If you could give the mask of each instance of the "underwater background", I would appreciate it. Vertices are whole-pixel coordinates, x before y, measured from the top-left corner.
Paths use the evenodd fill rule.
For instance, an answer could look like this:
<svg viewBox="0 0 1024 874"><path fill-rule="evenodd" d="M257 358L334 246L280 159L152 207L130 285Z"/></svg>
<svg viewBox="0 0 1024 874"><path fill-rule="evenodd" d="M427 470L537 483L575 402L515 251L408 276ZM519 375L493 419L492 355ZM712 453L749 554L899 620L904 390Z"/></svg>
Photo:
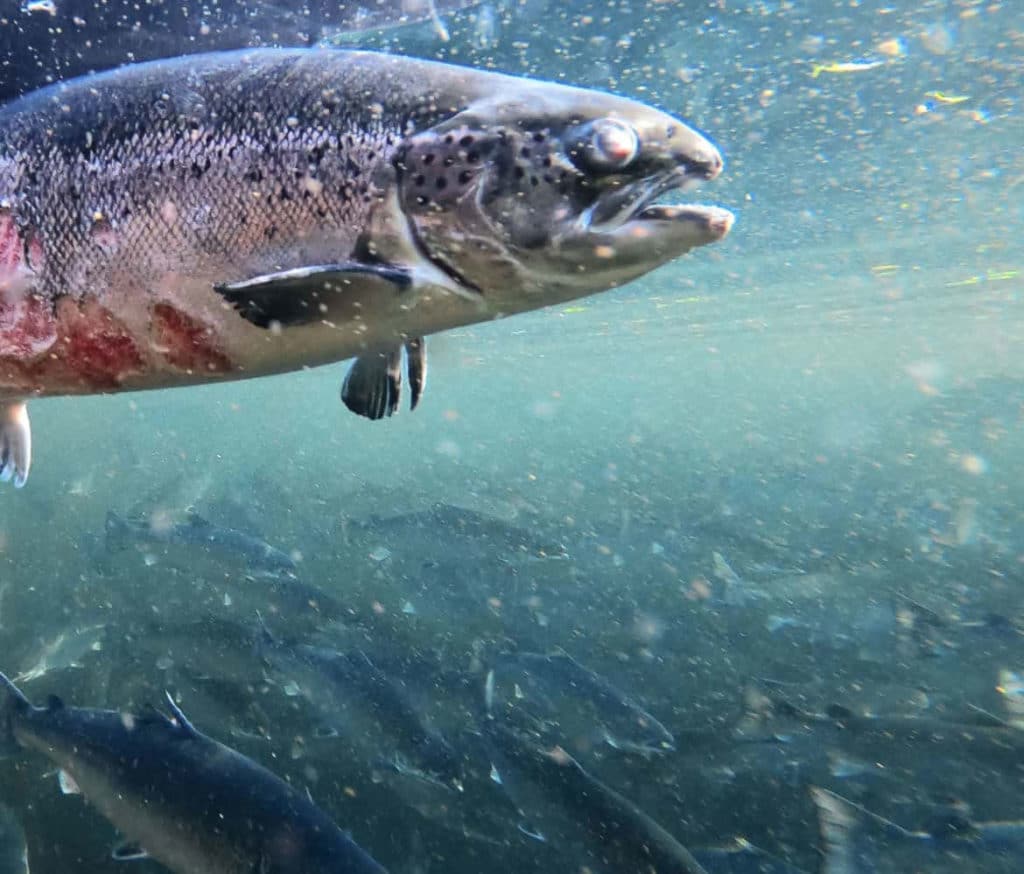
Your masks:
<svg viewBox="0 0 1024 874"><path fill-rule="evenodd" d="M690 848L731 846L740 836L767 854L707 870L827 870L811 786L823 786L923 836L936 807L967 803L971 823L1024 820L1022 707L1024 658L1024 370L1020 295L1024 286L1024 7L1014 2L555 2L528 0L438 10L424 22L373 31L323 26L315 40L421 56L614 91L675 112L711 136L727 158L723 178L697 193L738 213L731 235L627 287L583 301L434 337L430 389L419 409L379 424L352 417L339 402L340 366L205 388L33 402L37 462L29 486L0 500L0 666L36 701L55 693L74 705L139 710L171 690L194 724L302 787L391 872L648 871L646 859L618 846L614 860L586 830L581 799L529 804L492 801L489 768L481 764L454 790L387 768L403 727L341 688L329 713L257 646L261 635L364 653L468 761L489 675L512 709L531 694L516 670L537 680L547 735ZM62 797L45 762L0 761L0 798L22 825L36 874L115 871L113 829L78 798ZM112 549L109 519L192 512L217 525L247 532L292 556L296 580L267 579L238 558L189 545ZM1012 834L1003 847L968 839L945 854L930 840L879 839L841 871L1021 871L1024 839ZM59 42L57 12L8 6L0 19L6 96L41 83L34 46ZM662 749L629 748L638 713L652 716L674 739ZM588 692L558 654L602 680ZM557 654L542 672L513 654ZM257 18L245 40L276 41ZM165 35L171 54L194 48Z"/></svg>

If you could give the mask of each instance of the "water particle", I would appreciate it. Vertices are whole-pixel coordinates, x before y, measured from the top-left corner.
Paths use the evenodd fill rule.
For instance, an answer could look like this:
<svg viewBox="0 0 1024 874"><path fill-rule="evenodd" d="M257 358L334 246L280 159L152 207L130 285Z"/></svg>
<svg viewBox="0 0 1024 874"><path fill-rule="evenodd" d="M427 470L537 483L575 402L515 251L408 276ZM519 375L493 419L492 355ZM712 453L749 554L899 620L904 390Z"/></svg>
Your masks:
<svg viewBox="0 0 1024 874"><path fill-rule="evenodd" d="M383 546L378 546L371 551L368 556L373 561L379 563L385 562L390 558L392 554L390 550Z"/></svg>

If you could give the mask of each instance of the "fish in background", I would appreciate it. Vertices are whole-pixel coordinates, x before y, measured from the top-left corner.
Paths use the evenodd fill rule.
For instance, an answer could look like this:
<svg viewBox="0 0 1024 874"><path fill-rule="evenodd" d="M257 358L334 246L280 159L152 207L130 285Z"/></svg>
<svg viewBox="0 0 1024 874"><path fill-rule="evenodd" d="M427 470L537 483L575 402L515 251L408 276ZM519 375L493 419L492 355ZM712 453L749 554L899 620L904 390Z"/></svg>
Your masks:
<svg viewBox="0 0 1024 874"><path fill-rule="evenodd" d="M220 51L262 45L310 46L321 39L356 38L365 31L400 27L437 20L450 13L476 6L476 0L311 0L300 4L275 0L220 0L216 4L198 0L178 0L174 3L139 3L132 0L46 0L22 3L22 15L12 15L8 24L0 29L0 53L18 74L0 77L0 103L51 82L117 66L190 52Z"/></svg>
<svg viewBox="0 0 1024 874"><path fill-rule="evenodd" d="M546 654L521 652L498 655L486 676L484 692L486 710L495 718L516 723L524 719L532 726L545 725L549 734L565 747L586 751L601 744L625 753L646 756L663 755L675 751L675 740L671 732L656 718L631 697L566 653Z"/></svg>
<svg viewBox="0 0 1024 874"><path fill-rule="evenodd" d="M962 804L953 804L937 811L922 830L910 830L875 814L858 804L826 789L812 786L811 795L818 811L824 853L823 874L885 874L912 871L965 871L969 859L982 860L986 871L1019 871L1024 863L1024 821L975 822Z"/></svg>
<svg viewBox="0 0 1024 874"><path fill-rule="evenodd" d="M155 563L160 551L167 547L183 547L204 551L217 558L239 562L252 572L275 576L292 576L298 567L291 556L255 535L229 527L217 525L194 513L189 513L184 522L176 522L172 517L157 513L147 517L122 518L113 511L108 511L105 524L106 549L111 553L120 552L131 547L143 553L147 563Z"/></svg>
<svg viewBox="0 0 1024 874"><path fill-rule="evenodd" d="M14 682L23 683L38 679L52 672L81 667L81 660L90 653L100 652L103 648L107 632L107 624L93 624L61 630L49 640L41 641L39 647L31 652L25 659L25 667L14 677Z"/></svg>
<svg viewBox="0 0 1024 874"><path fill-rule="evenodd" d="M114 850L114 858L126 860L151 857L177 874L279 872L295 874L383 874L384 870L304 794L254 761L197 731L168 694L169 717L153 710L139 714L71 707L52 696L44 707L34 707L11 681L0 673L0 750L9 754L25 748L39 752L59 768L64 792L80 793L117 827L126 840Z"/></svg>
<svg viewBox="0 0 1024 874"><path fill-rule="evenodd" d="M257 652L267 666L269 676L286 696L305 700L317 717L321 738L342 737L357 750L367 765L381 764L401 774L439 781L448 786L457 785L461 775L461 757L445 736L432 725L415 702L412 689L399 677L390 675L376 665L368 654L360 648L343 651L300 643L295 645L276 640L264 626L258 634Z"/></svg>
<svg viewBox="0 0 1024 874"><path fill-rule="evenodd" d="M575 825L584 827L601 848L600 858L615 870L641 871L648 867L662 874L707 874L706 870L689 851L665 829L630 800L593 776L562 748L546 749L538 735L527 736L494 720L486 720L481 729L491 749L497 779L503 781L515 771L540 789L543 799L524 802L529 806L534 802L545 809L550 801L568 812ZM548 842L560 843L563 838L547 830L548 815L533 815Z"/></svg>

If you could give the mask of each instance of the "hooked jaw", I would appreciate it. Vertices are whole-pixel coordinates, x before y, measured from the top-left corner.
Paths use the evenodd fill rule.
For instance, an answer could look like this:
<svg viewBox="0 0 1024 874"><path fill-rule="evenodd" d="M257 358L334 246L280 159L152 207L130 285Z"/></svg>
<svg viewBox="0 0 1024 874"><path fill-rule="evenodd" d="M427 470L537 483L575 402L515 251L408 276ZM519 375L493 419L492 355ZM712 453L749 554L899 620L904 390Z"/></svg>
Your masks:
<svg viewBox="0 0 1024 874"><path fill-rule="evenodd" d="M646 117L627 120L637 132L638 150L634 179L621 181L601 194L593 206L580 216L578 230L582 239L598 257L614 263L621 275L618 281L624 282L698 247L719 241L729 234L735 216L728 210L714 205L658 203L662 197L691 189L703 181L712 180L722 173L724 162L718 149L702 135L672 117L653 110Z"/></svg>
<svg viewBox="0 0 1024 874"><path fill-rule="evenodd" d="M693 205L669 206L655 203L658 199L670 194L695 188L700 182L713 180L721 174L724 164L720 151L701 134L675 119L652 110L647 118L632 120L640 142L637 165L645 170L645 177L601 197L620 201L616 210L618 220L605 227L592 226L590 230L642 240L648 237L668 236L680 243L693 242L677 253L682 254L690 248L722 239L730 230L735 217L726 209ZM671 228L670 223L682 223L680 228ZM596 209L602 212L600 199Z"/></svg>

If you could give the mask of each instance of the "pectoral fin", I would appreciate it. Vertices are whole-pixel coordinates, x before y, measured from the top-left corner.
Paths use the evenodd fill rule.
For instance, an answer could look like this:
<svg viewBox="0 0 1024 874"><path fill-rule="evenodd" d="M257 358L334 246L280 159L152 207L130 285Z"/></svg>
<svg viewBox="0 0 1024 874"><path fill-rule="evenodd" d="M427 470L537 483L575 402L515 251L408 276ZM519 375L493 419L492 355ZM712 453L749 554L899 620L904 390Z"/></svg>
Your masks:
<svg viewBox="0 0 1024 874"><path fill-rule="evenodd" d="M396 347L385 352L371 353L359 357L352 364L342 385L341 398L348 409L357 414L374 420L393 415L398 409L401 387L401 347Z"/></svg>
<svg viewBox="0 0 1024 874"><path fill-rule="evenodd" d="M81 794L81 790L73 777L67 772L62 769L58 771L58 782L61 792L66 795L77 794Z"/></svg>
<svg viewBox="0 0 1024 874"><path fill-rule="evenodd" d="M351 366L341 387L341 397L346 407L357 414L375 420L393 415L399 409L402 381L402 346L396 346L386 351L366 354L356 359ZM404 344L409 381L411 386L411 410L417 407L425 387L427 368L425 340L416 338Z"/></svg>
<svg viewBox="0 0 1024 874"><path fill-rule="evenodd" d="M259 276L237 282L215 284L214 289L248 321L261 328L268 328L272 325L292 326L306 324L322 319L329 310L334 296L343 295L357 286L362 290L368 283L380 284L393 291L404 291L412 285L412 279L408 271L395 267L357 262L344 262L336 264L312 266Z"/></svg>
<svg viewBox="0 0 1024 874"><path fill-rule="evenodd" d="M427 368L426 346L424 338L416 338L406 343L405 348L406 352L408 377L411 389L411 400L410 409L415 410L426 386Z"/></svg>
<svg viewBox="0 0 1024 874"><path fill-rule="evenodd" d="M6 482L13 479L16 489L25 486L31 464L31 430L26 404L22 401L12 401L0 404L0 481Z"/></svg>

